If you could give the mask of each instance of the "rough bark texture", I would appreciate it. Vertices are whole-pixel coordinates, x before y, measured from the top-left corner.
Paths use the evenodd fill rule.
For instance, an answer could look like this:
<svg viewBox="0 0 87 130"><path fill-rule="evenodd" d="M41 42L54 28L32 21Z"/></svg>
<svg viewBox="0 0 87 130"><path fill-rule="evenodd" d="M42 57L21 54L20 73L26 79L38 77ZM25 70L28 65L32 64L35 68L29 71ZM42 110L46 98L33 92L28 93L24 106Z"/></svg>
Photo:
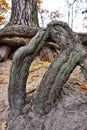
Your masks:
<svg viewBox="0 0 87 130"><path fill-rule="evenodd" d="M22 37L27 38L25 37L30 38L28 37L32 38L34 36L36 36L34 35L38 32L39 28L33 27L33 28L29 26L24 25L26 26L22 25L14 25L10 26L6 26L6 27L1 29L0 32L0 37L9 37L7 38L11 37L15 37L13 36L18 37Z"/></svg>
<svg viewBox="0 0 87 130"><path fill-rule="evenodd" d="M77 64L79 63L83 70L83 68L81 65L81 60L85 58L85 52L80 43L80 41L77 35L71 31L67 24L63 23L64 22L60 22L58 23L54 22L54 27L52 23L53 28L51 30L51 36L54 41L58 44L59 44L60 50L61 51L59 55L49 68L49 71L47 71L47 75L46 73L41 83L41 85L38 90L38 93L36 99L36 104L39 104L37 105L35 110L39 113L43 115L44 114L50 111L50 110L56 103L59 98L62 87L65 84L69 77L72 71L73 71ZM84 73L86 80L87 78L87 67L85 66L84 69L85 69ZM86 64L84 63L86 62L83 62L83 66ZM50 25L47 26L51 26L51 23ZM49 92L49 96L48 94Z"/></svg>
<svg viewBox="0 0 87 130"><path fill-rule="evenodd" d="M37 1L35 0L12 0L12 9L11 18L9 24L10 25L16 25L14 24L19 25L23 25L32 26L30 27L38 26L38 20L37 5Z"/></svg>
<svg viewBox="0 0 87 130"><path fill-rule="evenodd" d="M29 41L29 39L33 37L38 32L39 28L33 27L35 28L30 27L25 25L26 26L20 25L15 25L11 26L7 26L4 28L0 30L0 45L4 45L2 44L10 46L11 48L18 47L16 48L26 45Z"/></svg>
<svg viewBox="0 0 87 130"><path fill-rule="evenodd" d="M37 27L39 26L38 23L38 13L37 4L37 0L12 0L12 8L11 17L9 23L4 27L6 28L1 29L0 32L0 49L2 45L6 45L10 47L10 49L13 48L17 49L18 48L21 46L23 46L27 44L28 44L30 38L34 36L37 32L38 31ZM1 54L1 50L0 52ZM8 52L9 54L9 51Z"/></svg>
<svg viewBox="0 0 87 130"><path fill-rule="evenodd" d="M27 39L31 38L36 35L36 34L39 30L41 28L34 27L32 28L31 26L21 25L14 25L10 26L7 26L4 28L0 30L0 45L5 44L7 44L9 46L15 47L16 45L20 47L21 46L26 45L25 39ZM79 35L80 39L84 46L85 45L87 44L87 33L82 33L84 34L80 33L76 33ZM17 40L14 39L17 38ZM11 43L12 43L12 45L10 44ZM10 41L10 43L9 42Z"/></svg>
<svg viewBox="0 0 87 130"><path fill-rule="evenodd" d="M14 60L13 59L13 63L12 67L13 66L11 70L12 74L10 76L9 89L9 93L11 93L11 95L9 95L9 103L11 108L15 110L17 110L18 113L20 113L25 104L26 92L26 83L28 75L29 72L28 72L30 65L34 58L38 53L42 47L45 43L47 39L49 33L48 29L46 34L43 29L42 31L39 31L33 39L32 39L28 45L19 49L18 50L15 54L13 58ZM30 57L27 55L31 55ZM14 81L16 81L15 83L14 85ZM41 43L39 46L40 41ZM18 59L17 61L15 60ZM45 33L45 35L43 34ZM13 92L14 90L14 94ZM15 97L17 98L14 98Z"/></svg>
<svg viewBox="0 0 87 130"><path fill-rule="evenodd" d="M28 45L17 50L14 56L12 65L8 91L10 110L8 120L8 125L6 129L7 130L85 130L87 127L87 103L86 99L87 97L87 93L80 93L80 94L74 90L72 86L64 85L72 72L77 65L80 65L83 73L87 81L87 67L86 58L85 54L86 54L84 49L77 34L73 32L72 31L68 26L66 23L62 22L55 21L48 24L46 30L42 30L36 34L36 36L32 39ZM34 58L41 49L46 42L50 37L58 45L60 49L60 53L53 62L50 66L48 70L45 74L41 82L38 90L34 93L26 98L26 82L29 74L28 71L30 65Z"/></svg>

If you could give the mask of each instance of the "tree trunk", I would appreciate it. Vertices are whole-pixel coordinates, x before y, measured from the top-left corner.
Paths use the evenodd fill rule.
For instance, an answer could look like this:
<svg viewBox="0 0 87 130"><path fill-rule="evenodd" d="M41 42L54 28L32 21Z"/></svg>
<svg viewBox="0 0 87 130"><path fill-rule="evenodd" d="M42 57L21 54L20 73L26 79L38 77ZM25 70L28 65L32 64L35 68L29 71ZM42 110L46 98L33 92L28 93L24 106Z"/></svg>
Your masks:
<svg viewBox="0 0 87 130"><path fill-rule="evenodd" d="M32 27L37 27L38 25L38 19L37 4L37 0L12 0L12 9L11 18L9 24L10 25L16 25L14 24L19 25L26 25Z"/></svg>
<svg viewBox="0 0 87 130"><path fill-rule="evenodd" d="M87 81L87 71L86 54L84 49L79 39L78 35L71 30L66 23L62 22L60 22L54 21L56 22L52 22L47 26L46 30L42 30L36 34L36 36L32 39L28 45L17 50L14 56L12 64L9 85L8 93L9 99L10 111L9 120L10 118L8 125L7 130L21 130L19 129L28 130L55 130L60 129L58 130L63 130L67 129L68 130L75 127L75 129L79 127L80 128L82 128L81 121L86 119L87 115L87 114L80 115L80 108L83 113L83 110L87 111L87 104L85 99L84 102L85 105L82 110L82 102L80 106L77 98L76 100L75 94L73 91L71 97L67 99L67 95L66 93L64 97L65 90L64 93L62 90L64 85L68 79L70 75L77 65L80 65L83 73ZM44 75L37 92L29 96L26 103L26 82L29 74L28 71L30 65L34 58L41 49L46 42L51 38L55 43L59 45L60 49L60 53L50 66L45 75ZM72 117L76 120L72 123L70 121L70 117L72 112L77 114L79 115L79 119L78 121L77 117ZM70 99L70 104L68 108L68 110L70 113L63 118L64 114L67 114L66 112L67 108L66 105L69 101ZM64 127L60 125L62 121L63 120L63 122L66 118L68 122L67 125L65 122ZM74 103L74 99L76 102L75 107L73 107ZM76 125L75 121L77 121ZM83 102L83 100L80 101ZM56 125L55 123L56 120ZM85 127L86 129L86 124Z"/></svg>
<svg viewBox="0 0 87 130"><path fill-rule="evenodd" d="M30 40L29 38L33 37L36 33L38 29L36 28L39 26L38 21L38 15L37 4L37 0L12 0L12 8L11 17L9 22L2 30L1 28L0 35L0 46L5 45L6 45L12 48L16 48L16 49L21 46L23 46L27 44L28 44L29 40Z"/></svg>

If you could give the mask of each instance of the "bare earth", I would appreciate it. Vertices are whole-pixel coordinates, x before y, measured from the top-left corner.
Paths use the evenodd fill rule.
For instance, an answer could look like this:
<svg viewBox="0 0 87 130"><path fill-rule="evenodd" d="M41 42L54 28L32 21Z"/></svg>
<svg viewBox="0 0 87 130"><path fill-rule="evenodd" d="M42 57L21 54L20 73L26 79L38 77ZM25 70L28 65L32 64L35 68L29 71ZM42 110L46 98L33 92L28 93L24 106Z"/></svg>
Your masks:
<svg viewBox="0 0 87 130"><path fill-rule="evenodd" d="M8 104L8 91L7 91L9 79L10 67L12 63L12 61L10 60L7 61L3 63L0 63L0 130L4 130L6 123L7 114ZM36 87L37 89L39 85L42 78L42 77L46 71L48 67L50 64L51 63L47 62L40 61L38 57L37 57L32 64L30 70L29 69L30 73L30 74L28 78L26 92L29 93L34 92L32 91L36 90ZM71 75L68 81L68 83L74 84L80 91L87 91L85 90L81 90L80 87L82 85L83 85L87 84L87 82L84 78L83 74L81 72L80 67L77 67Z"/></svg>

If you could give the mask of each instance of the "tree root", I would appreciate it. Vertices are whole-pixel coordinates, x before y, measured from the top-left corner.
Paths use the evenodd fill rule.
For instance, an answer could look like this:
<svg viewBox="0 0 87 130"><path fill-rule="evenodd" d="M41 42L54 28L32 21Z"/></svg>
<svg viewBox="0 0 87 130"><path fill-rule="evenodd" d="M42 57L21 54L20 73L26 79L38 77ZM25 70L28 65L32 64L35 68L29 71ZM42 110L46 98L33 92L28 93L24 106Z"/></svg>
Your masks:
<svg viewBox="0 0 87 130"><path fill-rule="evenodd" d="M85 56L86 54L84 49L81 44L81 42L77 34L72 31L68 26L66 23L62 22L55 21L51 23L50 23L44 31L43 29L36 34L31 40L28 45L17 50L14 56L12 64L8 91L9 101L10 109L14 111L17 111L18 114L22 114L21 113L26 103L26 83L29 73L28 75L28 70L30 66L31 63L35 57L42 48L48 41L49 37L51 37L54 42L58 45L60 49L60 53L50 66L48 70L44 76L42 80L39 88L37 91L35 101L34 103L35 107L34 112L40 115L45 115L45 114L50 112L55 105L58 104L58 101L61 97L61 93L63 85L65 84L69 77L72 72L77 65L80 65L82 69L82 71L86 79L87 79L87 65L85 61Z"/></svg>

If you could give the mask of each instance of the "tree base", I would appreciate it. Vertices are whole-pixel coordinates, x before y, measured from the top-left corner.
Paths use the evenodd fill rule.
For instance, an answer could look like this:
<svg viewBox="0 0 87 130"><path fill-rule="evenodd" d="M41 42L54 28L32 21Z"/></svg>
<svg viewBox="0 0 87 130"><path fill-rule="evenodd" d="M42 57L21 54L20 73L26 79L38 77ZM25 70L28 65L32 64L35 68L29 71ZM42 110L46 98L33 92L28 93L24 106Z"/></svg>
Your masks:
<svg viewBox="0 0 87 130"><path fill-rule="evenodd" d="M15 52L19 47L24 46L26 46L29 42L31 38L35 36L36 34L40 29L39 27L34 28L36 27L31 28L30 26L24 25L26 26L22 25L10 25L10 22L9 24L0 30L0 48L3 48L2 47L2 45L4 45L8 47L13 50L13 48L15 48ZM49 52L49 53L47 57L45 52L44 54L45 51L44 50L42 55L42 53L41 51L40 58L41 59L46 61L52 61L53 57L52 53L51 51L53 50L48 49L47 51ZM81 39L83 45L87 45L87 33L81 34L83 33L78 33L78 34L80 38L80 41ZM50 44L51 42L50 46L53 47L55 52L58 52L59 48L59 46L55 43L53 43L52 39L49 39L50 42L51 40ZM49 43L49 41L46 46L47 48L47 45L49 49ZM8 59L8 57L5 58L4 56L3 59ZM0 53L2 53L1 49L0 50ZM9 53L9 52L10 51L6 52Z"/></svg>
<svg viewBox="0 0 87 130"><path fill-rule="evenodd" d="M29 96L28 94L27 103L23 110L23 113L15 118L13 115L10 115L9 123L6 125L8 125L6 129L7 130L76 130L85 130L87 127L87 103L86 98L87 100L87 96L86 92L79 91L77 90L76 92L76 88L73 87L76 87L69 84L65 84L62 91L61 95L61 99L57 102L56 107L52 107L54 108L47 114L43 116L41 116L37 114L35 114L34 110L33 112L33 108L35 105L34 99L36 98L34 93Z"/></svg>
<svg viewBox="0 0 87 130"><path fill-rule="evenodd" d="M68 87L65 85L66 87L63 87L65 83L66 83L70 76L72 72L76 67L78 64L81 68L83 74L84 74L86 81L87 79L87 70L86 53L77 34L72 31L66 23L58 21L54 21L50 23L49 23L46 29L43 29L39 31L38 32L31 40L27 46L19 48L14 55L11 69L9 85L8 89L9 105L11 110L10 111L9 120L7 130L22 130L20 129L27 130L63 130L68 129L72 130L76 128L78 129L83 127L84 126L82 125L86 123L87 112L87 108L86 110L87 105L86 101L87 95L83 93L82 94L74 91L75 90L71 88L73 87ZM47 71L43 77L37 92L29 96L28 102L26 102L26 84L29 73L28 71L30 66L32 62L35 57L40 51L48 41L50 38L59 46L60 52L58 55L49 67ZM18 124L17 128L16 124ZM83 122L83 124L80 123Z"/></svg>

